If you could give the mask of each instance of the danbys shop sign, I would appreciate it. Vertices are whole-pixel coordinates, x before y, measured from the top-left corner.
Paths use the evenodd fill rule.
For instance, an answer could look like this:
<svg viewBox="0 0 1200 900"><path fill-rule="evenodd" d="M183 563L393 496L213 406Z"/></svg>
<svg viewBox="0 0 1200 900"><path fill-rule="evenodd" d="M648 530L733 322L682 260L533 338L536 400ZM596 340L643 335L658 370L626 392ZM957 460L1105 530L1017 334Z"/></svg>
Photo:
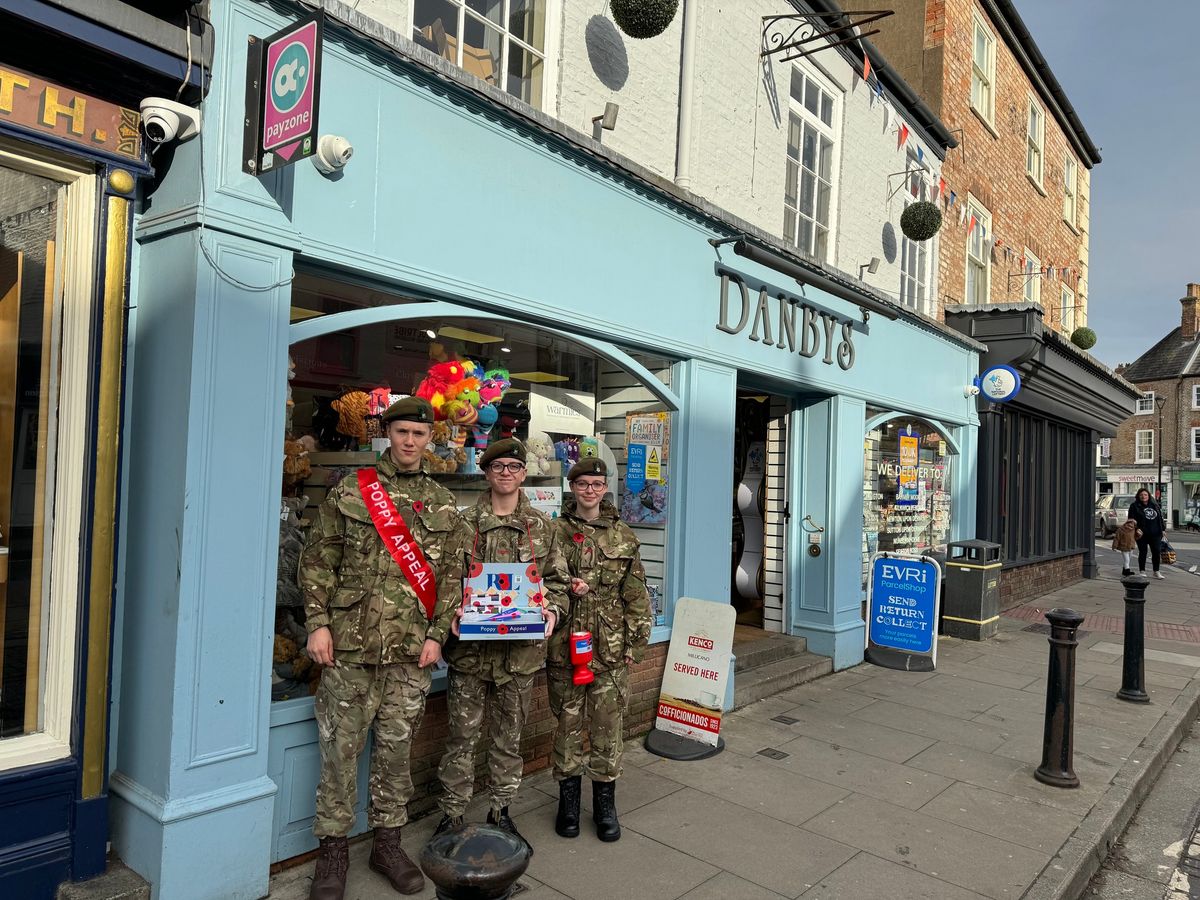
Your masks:
<svg viewBox="0 0 1200 900"><path fill-rule="evenodd" d="M719 314L716 329L735 336L749 329L747 339L809 358L820 358L823 363L849 370L855 362L854 333L869 333L866 324L718 263L714 268L720 280Z"/></svg>

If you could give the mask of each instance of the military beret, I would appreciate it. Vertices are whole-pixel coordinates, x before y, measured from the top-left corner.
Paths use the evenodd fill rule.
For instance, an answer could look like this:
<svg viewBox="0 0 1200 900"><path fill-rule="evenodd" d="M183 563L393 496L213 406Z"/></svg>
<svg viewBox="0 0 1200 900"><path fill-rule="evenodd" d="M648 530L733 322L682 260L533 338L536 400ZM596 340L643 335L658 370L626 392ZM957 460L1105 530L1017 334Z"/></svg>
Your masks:
<svg viewBox="0 0 1200 900"><path fill-rule="evenodd" d="M405 397L390 405L383 415L383 422L385 426L390 422L399 420L426 423L432 425L434 421L434 411L432 405L425 399L418 397Z"/></svg>
<svg viewBox="0 0 1200 900"><path fill-rule="evenodd" d="M521 441L515 438L507 438L490 443L478 461L479 468L486 468L492 462L498 459L509 458L516 459L524 463L527 455L525 446Z"/></svg>
<svg viewBox="0 0 1200 900"><path fill-rule="evenodd" d="M588 475L593 475L608 478L607 467L603 460L597 457L582 459L572 466L568 473L567 480L572 481L580 477Z"/></svg>

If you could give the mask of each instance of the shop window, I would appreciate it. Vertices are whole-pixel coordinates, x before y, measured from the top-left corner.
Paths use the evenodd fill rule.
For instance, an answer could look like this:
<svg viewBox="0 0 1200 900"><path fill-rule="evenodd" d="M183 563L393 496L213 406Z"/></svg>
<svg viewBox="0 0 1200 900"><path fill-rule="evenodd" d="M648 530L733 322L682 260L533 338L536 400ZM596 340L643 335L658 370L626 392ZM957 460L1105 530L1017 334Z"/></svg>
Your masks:
<svg viewBox="0 0 1200 900"><path fill-rule="evenodd" d="M970 229L967 240L966 300L968 304L979 305L988 303L990 288L990 246L986 236L992 232L990 212L973 197L969 197L967 209L968 223L973 216L976 225Z"/></svg>
<svg viewBox="0 0 1200 900"><path fill-rule="evenodd" d="M1155 434L1152 429L1138 429L1135 434L1135 463L1142 464L1154 464L1154 448Z"/></svg>
<svg viewBox="0 0 1200 900"><path fill-rule="evenodd" d="M71 745L80 541L83 499L89 387L89 326L95 281L93 265L96 178L47 163L21 159L0 145L0 770L67 756ZM103 594L91 598L98 605L109 601Z"/></svg>
<svg viewBox="0 0 1200 900"><path fill-rule="evenodd" d="M1136 415L1142 415L1153 414L1155 410L1155 391L1145 391L1142 395L1136 402Z"/></svg>
<svg viewBox="0 0 1200 900"><path fill-rule="evenodd" d="M864 557L863 576L865 585L869 559L872 554L885 551L919 553L944 552L949 538L951 518L952 456L947 442L939 431L918 420L901 417L891 420L866 434L864 460ZM880 415L882 410L868 410L868 419Z"/></svg>
<svg viewBox="0 0 1200 900"><path fill-rule="evenodd" d="M993 121L994 103L995 59L995 39L991 32L977 14L974 20L971 95L971 105L990 125Z"/></svg>
<svg viewBox="0 0 1200 900"><path fill-rule="evenodd" d="M563 476L580 455L598 455L610 464L610 501L638 536L657 624L666 624L668 509L674 415L639 376L584 345L526 325L472 316L464 309L462 317L408 319L361 326L293 344L287 425L289 454L284 463L281 548L277 594L277 644L288 652L277 654L273 700L294 699L315 690L314 676L299 650L305 640L302 599L296 584L296 570L308 523L330 487L359 467L372 465L387 446L377 414L384 403L417 391L440 363L476 364L500 394L468 393L470 386L445 399L426 464L429 472L453 492L461 509L476 502L486 483L474 460L484 444L510 431L526 442L530 452L523 489L532 503L554 518L570 493ZM325 338L336 337L354 343L354 372L330 371L325 364ZM672 360L630 351L629 355L664 385L671 386ZM313 306L327 289L300 275L294 301ZM494 406L496 420L485 433L479 422L484 405ZM348 302L366 290L341 287L337 301ZM628 477L631 453L637 478Z"/></svg>
<svg viewBox="0 0 1200 900"><path fill-rule="evenodd" d="M785 188L784 238L804 252L822 261L828 260L833 202L837 100L833 89L798 67L793 67L791 77Z"/></svg>
<svg viewBox="0 0 1200 900"><path fill-rule="evenodd" d="M547 87L547 35L553 31L547 27L548 0L412 0L412 32L414 41L450 61L470 74L502 89L534 107L543 108Z"/></svg>

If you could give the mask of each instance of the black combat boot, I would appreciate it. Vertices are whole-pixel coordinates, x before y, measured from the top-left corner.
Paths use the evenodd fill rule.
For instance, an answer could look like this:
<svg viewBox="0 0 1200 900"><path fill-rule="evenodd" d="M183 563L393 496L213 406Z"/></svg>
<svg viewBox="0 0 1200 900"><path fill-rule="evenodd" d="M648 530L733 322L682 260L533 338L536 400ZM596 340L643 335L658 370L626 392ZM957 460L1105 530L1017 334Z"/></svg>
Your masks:
<svg viewBox="0 0 1200 900"><path fill-rule="evenodd" d="M444 813L433 834L434 838L454 828L461 827L464 823L464 816L451 816Z"/></svg>
<svg viewBox="0 0 1200 900"><path fill-rule="evenodd" d="M622 836L615 806L615 782L593 782L593 818L599 839L605 842L617 841Z"/></svg>
<svg viewBox="0 0 1200 900"><path fill-rule="evenodd" d="M343 900L349 864L348 841L346 837L330 837L320 838L320 848L313 880L310 889L309 900Z"/></svg>
<svg viewBox="0 0 1200 900"><path fill-rule="evenodd" d="M559 782L560 794L555 826L556 833L562 837L573 838L577 837L580 833L581 776L577 775L563 779Z"/></svg>
<svg viewBox="0 0 1200 900"><path fill-rule="evenodd" d="M424 888L424 878L419 869L408 856L401 846L401 827L375 828L375 838L368 864L370 868L386 877L394 889L401 894L416 894Z"/></svg>
<svg viewBox="0 0 1200 900"><path fill-rule="evenodd" d="M531 844L519 832L509 814L509 809L507 806L502 808L498 812L495 810L489 810L487 822L511 834L524 842L529 849L531 857L533 853L533 849Z"/></svg>

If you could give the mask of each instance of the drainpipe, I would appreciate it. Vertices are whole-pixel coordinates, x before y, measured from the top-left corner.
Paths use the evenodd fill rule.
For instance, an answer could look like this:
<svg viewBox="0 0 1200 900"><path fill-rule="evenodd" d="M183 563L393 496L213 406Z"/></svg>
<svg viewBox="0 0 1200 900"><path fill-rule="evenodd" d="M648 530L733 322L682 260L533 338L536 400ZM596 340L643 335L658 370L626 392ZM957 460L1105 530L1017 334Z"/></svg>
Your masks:
<svg viewBox="0 0 1200 900"><path fill-rule="evenodd" d="M693 107L696 33L698 16L694 7L699 0L682 0L682 37L680 70L676 168L674 181L678 187L687 190L691 189L691 124Z"/></svg>

